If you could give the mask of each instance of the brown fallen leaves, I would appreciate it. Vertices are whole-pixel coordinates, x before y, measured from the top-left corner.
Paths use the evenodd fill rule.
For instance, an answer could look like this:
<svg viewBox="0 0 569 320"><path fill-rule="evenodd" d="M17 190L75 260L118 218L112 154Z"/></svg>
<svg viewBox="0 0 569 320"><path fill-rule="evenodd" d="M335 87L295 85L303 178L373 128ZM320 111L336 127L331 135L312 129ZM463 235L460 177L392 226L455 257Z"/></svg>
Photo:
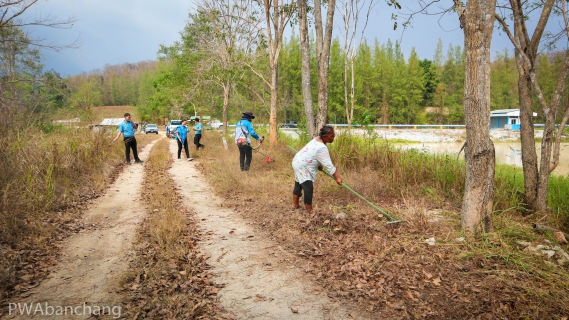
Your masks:
<svg viewBox="0 0 569 320"><path fill-rule="evenodd" d="M217 296L220 286L211 281L212 275L206 262L207 257L195 248L200 235L189 211L184 210L176 191L168 186L175 185L166 172L170 165L167 141L162 140L156 144L145 166L146 180L153 181L152 185L147 184L143 187L142 196L148 205L148 216L140 227L138 237L139 241L136 245L136 256L130 267L131 272L124 280L123 292L126 302L126 312L131 319L150 319L163 318L192 319L199 318L218 319L227 318L232 319L232 315L217 307Z"/></svg>
<svg viewBox="0 0 569 320"><path fill-rule="evenodd" d="M403 196L397 181L388 181L389 174L379 168L360 168L356 171L341 170L344 181L371 201L391 213L396 210L412 210L412 203L421 203L424 210L439 209L446 212L435 224L423 219L390 227L380 214L324 176L319 175L314 187L314 203L319 206L318 216L308 218L302 210L290 210L293 179L289 161L275 162L269 167L254 160L250 172L244 176L238 170L238 156L235 150L215 150L216 146L212 141L212 151L228 155L200 162L216 190L225 198L224 207L232 208L251 222L260 236L272 238L296 260L294 264L311 276L328 296L356 304L372 318L404 318L431 319L555 317L569 312L569 297L562 293L568 285L561 282L545 281L540 273L544 265L543 261L534 261L519 252L507 236L487 241L483 239L458 242L453 240L461 237L459 207L440 199L436 201L422 201L421 195L411 194ZM293 159L286 147L277 146L271 150L277 159ZM567 279L567 268L558 268L558 279ZM423 241L427 238L436 238L436 246L430 246ZM336 219L338 212L346 213L346 219ZM254 190L255 197L252 201L249 190ZM508 244L509 251L499 251ZM277 195L274 190L286 190ZM530 263L531 271L524 270Z"/></svg>

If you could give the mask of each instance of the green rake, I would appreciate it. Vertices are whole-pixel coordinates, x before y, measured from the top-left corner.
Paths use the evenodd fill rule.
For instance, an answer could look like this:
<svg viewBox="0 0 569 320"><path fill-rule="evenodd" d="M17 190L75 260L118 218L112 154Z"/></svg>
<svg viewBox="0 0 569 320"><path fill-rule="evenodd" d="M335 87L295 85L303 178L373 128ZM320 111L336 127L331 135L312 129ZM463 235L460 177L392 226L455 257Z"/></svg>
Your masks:
<svg viewBox="0 0 569 320"><path fill-rule="evenodd" d="M369 205L386 217L389 221L387 223L388 225L393 224L404 222L404 220L400 220L390 215L365 198L361 195L359 194L347 185L344 183L342 183L342 187L343 187L364 201ZM322 172L331 178L335 180L335 179L329 172L325 170L321 170ZM297 152L294 148L289 145L287 147L296 153Z"/></svg>

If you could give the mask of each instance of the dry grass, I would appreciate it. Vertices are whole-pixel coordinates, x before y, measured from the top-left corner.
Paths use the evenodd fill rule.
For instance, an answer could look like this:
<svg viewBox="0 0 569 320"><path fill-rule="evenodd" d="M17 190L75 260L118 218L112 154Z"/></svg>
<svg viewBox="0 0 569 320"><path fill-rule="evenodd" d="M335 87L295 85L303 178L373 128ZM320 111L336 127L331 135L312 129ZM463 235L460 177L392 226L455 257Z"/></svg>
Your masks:
<svg viewBox="0 0 569 320"><path fill-rule="evenodd" d="M23 280L18 277L23 271L20 265L39 263L52 258L51 254L57 242L70 233L68 225L74 223L81 215L83 207L89 199L95 198L109 184L124 161L124 146L118 143L109 147L112 138L106 135L93 133L85 129L62 129L47 134L33 129L0 137L0 185L2 189L2 197L0 201L0 264L0 288L3 298L18 291L13 289ZM149 139L143 136L139 140L139 147L144 146Z"/></svg>
<svg viewBox="0 0 569 320"><path fill-rule="evenodd" d="M173 187L174 183L167 172L171 165L171 159L167 139L157 142L145 164L145 180L153 182L144 185L142 193L147 205L148 215L138 232L137 255L130 267L131 272L124 278L128 317L133 319L164 318L182 318L186 319L207 318L212 319L216 314L216 288L209 279L211 276L207 270L206 257L196 250L196 245L198 234L195 221L191 220L191 213L187 211Z"/></svg>
<svg viewBox="0 0 569 320"><path fill-rule="evenodd" d="M132 116L134 121L139 122L140 120L140 113L137 107L130 106L101 106L97 107L93 107L89 110L92 114L92 121L96 123L100 122L105 118L123 118L125 112L129 112Z"/></svg>
<svg viewBox="0 0 569 320"><path fill-rule="evenodd" d="M386 318L518 318L558 318L569 312L569 299L565 293L569 288L567 266L556 266L554 260L522 249L516 242L529 241L535 244L543 244L552 237L534 234L530 225L522 222L519 215L500 214L495 216L496 233L475 239L456 240L463 236L460 231L460 172L418 154L401 154L378 145L371 154L360 152L354 145L341 140L332 149L332 155L346 184L389 213L408 221L394 228L387 226L383 216L320 173L315 184L314 204L319 215L310 221L301 210L290 210L294 178L290 164L294 154L284 145L271 147L263 146L260 150L277 160L273 163L263 164L264 156L255 153L250 173L243 173L239 169L237 148L231 142L227 151L221 146L221 136L212 133L204 137L208 148L207 156L200 159L201 167L217 192L227 200L225 205L239 212L261 232L278 241L280 245L298 256L298 265L328 290L328 295L346 298L359 303L362 308ZM345 212L347 219L334 219L339 212ZM437 245L431 246L424 241L434 237Z"/></svg>

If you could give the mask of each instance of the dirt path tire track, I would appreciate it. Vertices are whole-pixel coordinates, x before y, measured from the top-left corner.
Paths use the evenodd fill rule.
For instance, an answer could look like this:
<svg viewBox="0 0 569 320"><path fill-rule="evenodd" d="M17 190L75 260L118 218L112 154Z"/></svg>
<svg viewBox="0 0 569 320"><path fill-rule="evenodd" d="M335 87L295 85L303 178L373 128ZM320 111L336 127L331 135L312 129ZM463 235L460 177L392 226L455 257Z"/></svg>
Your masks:
<svg viewBox="0 0 569 320"><path fill-rule="evenodd" d="M69 237L63 243L60 257L47 278L36 288L31 290L31 295L25 298L21 298L13 303L46 303L51 307L82 306L77 310L83 312L83 303L91 307L92 312L95 306L119 306L120 296L116 293L123 273L126 269L134 253L131 247L137 227L146 214L141 198L141 185L144 180L143 173L143 165L133 164L126 167L102 196L93 203L83 217L84 224L92 227ZM86 319L92 315L80 315L67 313L67 316L54 315L49 318L66 319ZM142 149L139 155L144 161L157 140L155 140ZM21 316L12 311L12 316L8 315L5 319L23 319L44 317L38 313L34 316ZM115 313L101 318L113 318L119 310L114 308Z"/></svg>
<svg viewBox="0 0 569 320"><path fill-rule="evenodd" d="M200 250L209 254L208 264L212 266L212 271L215 275L214 281L225 284L225 287L219 290L220 306L229 312L233 312L238 319L350 319L354 316L361 319L357 312L350 311L348 306L327 297L324 292L319 291L319 286L308 279L300 269L292 264L292 258L287 260L287 253L272 241L260 238L244 219L232 210L221 207L222 201L213 191L201 174L195 167L196 161L190 163L184 158L175 161L169 172L179 188L184 204L195 212L203 237ZM177 159L177 145L173 139L170 148L173 158Z"/></svg>

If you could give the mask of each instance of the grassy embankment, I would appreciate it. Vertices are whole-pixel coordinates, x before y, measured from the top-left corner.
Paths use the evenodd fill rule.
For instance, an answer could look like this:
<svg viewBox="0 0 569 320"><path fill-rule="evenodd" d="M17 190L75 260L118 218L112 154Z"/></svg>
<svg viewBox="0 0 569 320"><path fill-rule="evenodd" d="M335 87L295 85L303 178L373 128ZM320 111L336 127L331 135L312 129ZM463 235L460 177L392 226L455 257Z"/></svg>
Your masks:
<svg viewBox="0 0 569 320"><path fill-rule="evenodd" d="M175 184L168 174L172 159L168 148L170 141L165 138L156 143L145 163L145 181L152 181L143 185L142 196L146 203L148 215L138 230L138 241L135 245L137 254L124 279L124 289L127 311L131 319L168 318L182 318L187 319L206 318L210 319L216 315L216 297L217 289L209 279L211 275L205 262L206 256L196 250L197 237L199 236L195 221L191 219L191 213L185 208L176 192Z"/></svg>
<svg viewBox="0 0 569 320"><path fill-rule="evenodd" d="M482 315L537 318L560 316L569 312L569 276L567 265L557 265L557 259L524 250L519 241L548 245L546 241L558 245L550 234L535 234L530 223L536 222L557 226L567 217L566 195L569 191L569 182L566 178L552 177L550 193L552 212L546 215L534 215L523 218L521 196L523 189L521 169L497 165L495 182L494 221L496 229L494 233L460 241L460 209L464 178L464 164L453 157L435 156L415 151L405 152L397 151L383 141L340 136L330 146L332 157L345 183L377 205L406 222L395 228L388 227L383 216L320 173L315 186L314 204L319 216L309 222L300 210L290 211L291 195L294 179L290 163L294 154L285 145L290 144L298 150L304 143L280 137L282 144L273 147L263 146L260 150L276 160L272 163L263 163L264 156L254 152L252 170L248 173L240 172L238 165L238 152L229 136L229 150L223 150L220 134L205 132L206 154L200 161L200 166L218 193L225 197L226 205L238 211L262 232L275 240L283 247L298 255L297 265L308 273L333 296L357 302L362 308L388 317L409 316L420 318L462 317ZM437 244L433 247L425 243L426 238L435 238ZM333 218L340 212L346 213L347 219Z"/></svg>
<svg viewBox="0 0 569 320"><path fill-rule="evenodd" d="M120 141L109 147L113 135L92 132L85 128L78 129L55 126L42 130L32 127L20 132L8 132L0 138L0 185L2 189L2 197L0 205L0 290L3 298L26 291L37 284L48 272L48 266L54 264L59 242L67 236L80 229L80 218L85 205L89 200L97 197L100 193L113 179L124 163L124 146ZM137 138L140 149L153 138L138 134Z"/></svg>

